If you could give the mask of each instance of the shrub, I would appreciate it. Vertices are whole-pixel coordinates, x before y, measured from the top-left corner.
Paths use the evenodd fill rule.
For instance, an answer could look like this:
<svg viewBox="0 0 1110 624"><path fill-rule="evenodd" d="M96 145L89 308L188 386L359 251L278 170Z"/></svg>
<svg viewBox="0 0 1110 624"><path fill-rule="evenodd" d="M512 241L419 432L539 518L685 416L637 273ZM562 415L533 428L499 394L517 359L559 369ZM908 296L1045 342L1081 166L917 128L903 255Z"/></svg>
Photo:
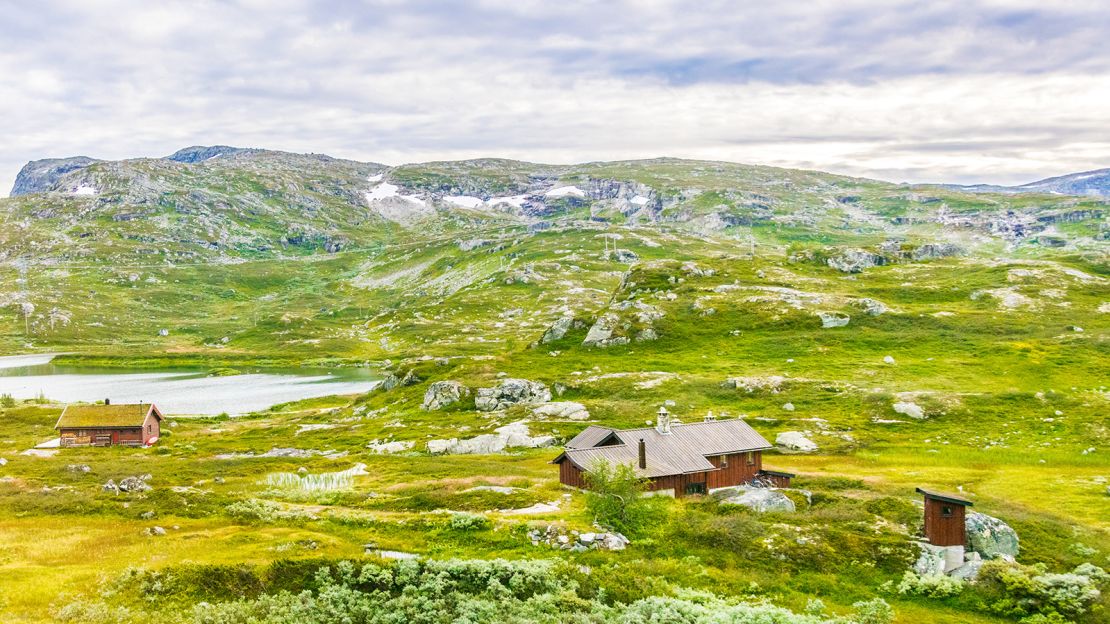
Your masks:
<svg viewBox="0 0 1110 624"><path fill-rule="evenodd" d="M226 506L225 511L232 517L242 521L268 523L278 521L304 521L314 519L312 515L300 510L286 510L276 503L259 499L249 499L242 501L237 501Z"/></svg>
<svg viewBox="0 0 1110 624"><path fill-rule="evenodd" d="M899 594L905 595L922 596L941 599L958 595L964 588L963 581L945 575L935 574L920 576L911 571L907 571L898 585L897 590Z"/></svg>
<svg viewBox="0 0 1110 624"><path fill-rule="evenodd" d="M457 512L451 514L449 525L452 530L468 531L483 530L488 529L491 525L491 521L483 515L463 512Z"/></svg>
<svg viewBox="0 0 1110 624"><path fill-rule="evenodd" d="M0 396L0 407L7 408L16 407L16 401L11 394L6 393L1 395Z"/></svg>
<svg viewBox="0 0 1110 624"><path fill-rule="evenodd" d="M638 476L632 466L627 464L613 464L599 459L585 475L587 487L586 507L597 523L624 532L635 532L645 525L650 514L650 505L642 495L647 490L648 482L645 478Z"/></svg>
<svg viewBox="0 0 1110 624"><path fill-rule="evenodd" d="M996 560L985 563L980 572L978 584L987 598L987 609L1002 615L1017 617L1040 615L1050 617L1057 614L1069 618L1085 613L1092 604L1101 597L1099 586L1107 582L1107 573L1102 569L1089 563L1080 565L1070 573L1047 573L1043 565L1028 566Z"/></svg>

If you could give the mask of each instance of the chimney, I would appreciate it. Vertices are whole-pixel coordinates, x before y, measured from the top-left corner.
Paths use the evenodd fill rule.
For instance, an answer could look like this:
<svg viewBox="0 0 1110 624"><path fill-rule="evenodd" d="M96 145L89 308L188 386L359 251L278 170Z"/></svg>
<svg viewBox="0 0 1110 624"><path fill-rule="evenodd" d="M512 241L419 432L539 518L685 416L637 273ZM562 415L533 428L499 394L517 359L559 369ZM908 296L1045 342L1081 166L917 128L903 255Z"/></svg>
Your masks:
<svg viewBox="0 0 1110 624"><path fill-rule="evenodd" d="M671 418L669 413L664 406L661 406L657 414L657 424L656 429L661 434L667 435L671 434Z"/></svg>
<svg viewBox="0 0 1110 624"><path fill-rule="evenodd" d="M646 447L644 439L640 437L638 448L638 464L640 469L646 469L647 465L646 460Z"/></svg>
<svg viewBox="0 0 1110 624"><path fill-rule="evenodd" d="M717 420L716 417L711 410L709 410L704 419L705 422L712 422Z"/></svg>
<svg viewBox="0 0 1110 624"><path fill-rule="evenodd" d="M110 405L110 400L111 399L107 398L104 400L104 404L106 405Z"/></svg>

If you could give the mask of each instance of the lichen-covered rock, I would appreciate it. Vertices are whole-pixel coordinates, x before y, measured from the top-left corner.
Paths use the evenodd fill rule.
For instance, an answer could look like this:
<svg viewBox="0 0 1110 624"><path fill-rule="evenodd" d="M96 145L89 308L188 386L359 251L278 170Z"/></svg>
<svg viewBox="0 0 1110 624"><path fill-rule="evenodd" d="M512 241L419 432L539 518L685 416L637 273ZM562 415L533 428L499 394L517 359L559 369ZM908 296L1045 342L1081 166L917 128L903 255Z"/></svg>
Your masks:
<svg viewBox="0 0 1110 624"><path fill-rule="evenodd" d="M719 503L727 505L738 505L746 507L758 512L794 512L796 508L794 502L779 490L769 488L739 487L733 492L731 487L728 496L721 499Z"/></svg>
<svg viewBox="0 0 1110 624"><path fill-rule="evenodd" d="M832 328L846 326L850 321L850 316L843 314L827 312L818 312L817 315L821 320L823 328Z"/></svg>
<svg viewBox="0 0 1110 624"><path fill-rule="evenodd" d="M573 326L574 318L564 316L556 320L545 332L540 341L543 345L562 339Z"/></svg>
<svg viewBox="0 0 1110 624"><path fill-rule="evenodd" d="M545 403L551 400L552 396L547 386L539 382L522 379L507 378L502 380L497 386L490 388L481 388L477 390L475 401L475 408L481 411L493 411L502 410L512 405L519 404Z"/></svg>
<svg viewBox="0 0 1110 624"><path fill-rule="evenodd" d="M854 301L855 306L861 308L868 316L880 316L888 310L887 306L881 302L877 300L869 298L861 298Z"/></svg>
<svg viewBox="0 0 1110 624"><path fill-rule="evenodd" d="M923 408L915 403L911 402L895 402L892 407L895 412L915 419L922 420L927 417Z"/></svg>
<svg viewBox="0 0 1110 624"><path fill-rule="evenodd" d="M422 409L427 410L437 410L460 401L464 398L470 396L470 389L459 382L451 380L445 381L440 381L430 384L425 394L422 405Z"/></svg>
<svg viewBox="0 0 1110 624"><path fill-rule="evenodd" d="M435 454L490 454L499 453L508 448L535 448L551 446L555 441L552 436L530 436L527 421L518 421L507 425L497 428L493 434L484 434L466 439L453 438L444 440L430 440L427 444L428 452Z"/></svg>
<svg viewBox="0 0 1110 624"><path fill-rule="evenodd" d="M997 558L1012 559L1016 557L1019 551L1019 540L1017 534L1009 525L997 518L977 512L968 512L965 521L968 549L979 553L984 559L993 559Z"/></svg>
<svg viewBox="0 0 1110 624"><path fill-rule="evenodd" d="M368 443L367 448L372 452L379 454L389 454L403 452L412 449L415 443L411 441L383 441L375 440Z"/></svg>
<svg viewBox="0 0 1110 624"><path fill-rule="evenodd" d="M803 433L796 431L786 431L778 434L776 438L775 444L785 449L804 452L810 452L818 450L818 445L808 438Z"/></svg>
<svg viewBox="0 0 1110 624"><path fill-rule="evenodd" d="M533 417L540 419L549 419L582 421L590 419L590 414L586 407L580 403L567 401L565 402L551 402L540 404L532 409Z"/></svg>
<svg viewBox="0 0 1110 624"><path fill-rule="evenodd" d="M587 347L594 346L605 346L609 344L615 331L619 324L620 320L616 314L610 313L606 313L597 319L588 332L582 344Z"/></svg>
<svg viewBox="0 0 1110 624"><path fill-rule="evenodd" d="M838 255L827 259L827 265L842 272L853 273L858 273L867 268L883 265L887 263L886 258L880 255L869 252L859 249L847 249Z"/></svg>

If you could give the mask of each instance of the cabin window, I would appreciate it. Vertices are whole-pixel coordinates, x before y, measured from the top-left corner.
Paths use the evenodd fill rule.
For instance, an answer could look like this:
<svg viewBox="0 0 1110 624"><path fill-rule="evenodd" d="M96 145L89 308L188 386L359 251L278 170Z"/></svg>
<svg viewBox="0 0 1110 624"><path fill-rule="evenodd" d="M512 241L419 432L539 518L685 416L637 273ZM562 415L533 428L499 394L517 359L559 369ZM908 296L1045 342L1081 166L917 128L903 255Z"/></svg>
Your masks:
<svg viewBox="0 0 1110 624"><path fill-rule="evenodd" d="M719 456L719 463L722 468L728 467L729 462L728 461L728 456L723 454Z"/></svg>
<svg viewBox="0 0 1110 624"><path fill-rule="evenodd" d="M952 517L953 513L953 510L951 506L942 506L941 513L942 517Z"/></svg>
<svg viewBox="0 0 1110 624"><path fill-rule="evenodd" d="M148 424L147 427L147 433L152 433L152 425Z"/></svg>
<svg viewBox="0 0 1110 624"><path fill-rule="evenodd" d="M706 494L706 483L702 482L700 483L690 483L686 484L685 489L685 494L690 495L702 495Z"/></svg>
<svg viewBox="0 0 1110 624"><path fill-rule="evenodd" d="M755 464L755 457L754 452L750 451L746 453L747 466L748 464L750 466Z"/></svg>

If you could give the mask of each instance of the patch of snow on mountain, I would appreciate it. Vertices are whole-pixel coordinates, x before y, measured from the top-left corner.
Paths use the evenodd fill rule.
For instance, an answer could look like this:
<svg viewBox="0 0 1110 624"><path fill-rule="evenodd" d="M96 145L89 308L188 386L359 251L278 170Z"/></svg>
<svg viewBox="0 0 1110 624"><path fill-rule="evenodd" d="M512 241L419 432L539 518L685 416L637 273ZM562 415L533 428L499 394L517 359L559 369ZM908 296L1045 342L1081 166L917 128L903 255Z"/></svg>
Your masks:
<svg viewBox="0 0 1110 624"><path fill-rule="evenodd" d="M640 206L646 205L649 201L649 198L641 195L635 195L630 201L632 204Z"/></svg>
<svg viewBox="0 0 1110 624"><path fill-rule="evenodd" d="M466 208L475 208L484 204L484 201L479 198L470 196L445 196L443 199L448 202Z"/></svg>
<svg viewBox="0 0 1110 624"><path fill-rule="evenodd" d="M528 196L524 194L520 195L501 197L492 197L487 203L492 206L499 204L508 204L518 208L522 208L525 201L527 201Z"/></svg>
<svg viewBox="0 0 1110 624"><path fill-rule="evenodd" d="M545 193L545 196L555 198L568 196L585 197L587 193L575 186L564 186L551 189Z"/></svg>
<svg viewBox="0 0 1110 624"><path fill-rule="evenodd" d="M380 182L383 178L385 174L380 173L373 175L368 177L368 182L373 183Z"/></svg>
<svg viewBox="0 0 1110 624"><path fill-rule="evenodd" d="M89 196L98 194L98 190L94 187L90 185L80 184L77 188L73 190L70 194L80 196Z"/></svg>
<svg viewBox="0 0 1110 624"><path fill-rule="evenodd" d="M368 191L365 195L368 202L377 201L400 196L399 187L395 185L387 183L383 183ZM415 198L405 197L408 199L419 200Z"/></svg>

